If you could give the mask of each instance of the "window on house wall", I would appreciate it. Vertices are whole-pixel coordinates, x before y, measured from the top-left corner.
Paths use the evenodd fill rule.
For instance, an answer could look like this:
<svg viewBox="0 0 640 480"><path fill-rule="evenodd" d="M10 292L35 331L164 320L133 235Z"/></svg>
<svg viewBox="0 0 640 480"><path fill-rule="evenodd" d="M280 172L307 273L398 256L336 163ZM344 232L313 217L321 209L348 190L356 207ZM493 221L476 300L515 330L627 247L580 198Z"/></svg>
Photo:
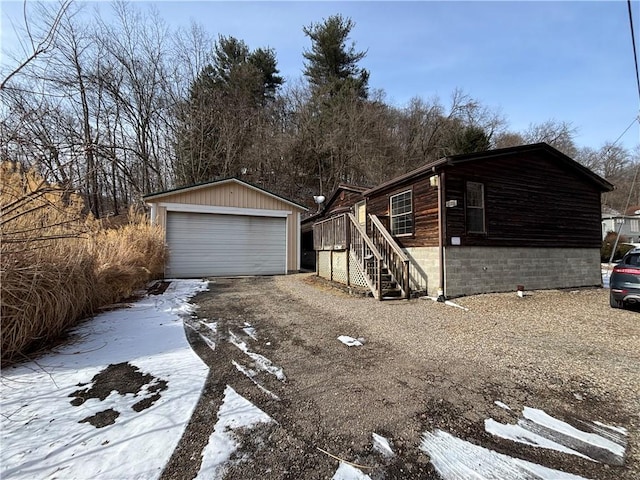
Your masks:
<svg viewBox="0 0 640 480"><path fill-rule="evenodd" d="M360 202L356 203L354 209L356 218L359 224L364 226L366 222L366 204L365 200Z"/></svg>
<svg viewBox="0 0 640 480"><path fill-rule="evenodd" d="M485 218L484 195L484 186L482 183L472 182L466 182L466 224L467 232L474 233L485 233Z"/></svg>
<svg viewBox="0 0 640 480"><path fill-rule="evenodd" d="M640 227L639 223L640 223L638 219L631 219L630 222L630 231L633 232L638 232L640 231Z"/></svg>
<svg viewBox="0 0 640 480"><path fill-rule="evenodd" d="M404 235L411 235L413 231L412 192L410 190L390 197L390 209L391 231L392 234L397 236Z"/></svg>

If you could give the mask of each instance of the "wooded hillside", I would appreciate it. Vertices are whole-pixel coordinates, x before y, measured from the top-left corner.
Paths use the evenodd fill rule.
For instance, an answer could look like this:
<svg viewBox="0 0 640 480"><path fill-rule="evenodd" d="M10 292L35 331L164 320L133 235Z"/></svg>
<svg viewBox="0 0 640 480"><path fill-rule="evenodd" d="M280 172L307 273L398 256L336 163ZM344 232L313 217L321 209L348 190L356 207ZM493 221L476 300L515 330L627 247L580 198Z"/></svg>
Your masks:
<svg viewBox="0 0 640 480"><path fill-rule="evenodd" d="M26 56L17 53L10 67L1 73L0 160L36 169L46 180L79 193L95 218L121 213L147 193L233 175L304 204L313 205L312 195L329 194L341 182L370 187L445 155L545 141L583 163L619 187L604 197L602 202L620 211L624 208L639 154L608 143L597 151L575 145L572 125L556 120L534 125L522 132L513 132L500 114L453 87L450 99L415 98L403 107L387 103L383 91L371 91L368 84L369 73L358 64L366 55L366 46L356 48L357 27L351 19L336 15L301 28L309 41L300 51L303 79L280 77L276 51L264 46L250 45L223 32L208 32L194 23L189 30L172 31L153 11L134 4L114 3L109 21L67 2L62 5L44 2L26 17L24 41L33 48ZM636 187L630 203L640 205L640 193Z"/></svg>

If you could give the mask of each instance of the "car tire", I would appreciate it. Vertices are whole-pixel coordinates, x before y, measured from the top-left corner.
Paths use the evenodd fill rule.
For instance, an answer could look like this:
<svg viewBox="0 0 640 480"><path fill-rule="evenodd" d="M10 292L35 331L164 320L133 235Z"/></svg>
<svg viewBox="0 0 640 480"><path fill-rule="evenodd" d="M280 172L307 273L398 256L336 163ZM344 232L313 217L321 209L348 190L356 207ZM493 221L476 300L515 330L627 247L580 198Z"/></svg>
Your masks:
<svg viewBox="0 0 640 480"><path fill-rule="evenodd" d="M611 292L610 294L610 306L613 308L619 308L619 309L623 308L623 301L621 300L617 300Z"/></svg>

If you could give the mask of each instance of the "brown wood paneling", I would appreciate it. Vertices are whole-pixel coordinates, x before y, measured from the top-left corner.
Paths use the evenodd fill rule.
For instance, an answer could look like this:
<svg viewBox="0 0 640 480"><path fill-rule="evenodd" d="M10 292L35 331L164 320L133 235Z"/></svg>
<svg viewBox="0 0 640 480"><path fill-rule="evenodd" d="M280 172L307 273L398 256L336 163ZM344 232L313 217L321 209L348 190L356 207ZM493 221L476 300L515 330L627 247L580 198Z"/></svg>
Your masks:
<svg viewBox="0 0 640 480"><path fill-rule="evenodd" d="M445 191L446 200L457 200L458 206L446 209L446 241L448 245L452 236L460 237L462 246L543 246L566 247L599 247L601 242L600 221L600 192L594 184L579 176L565 165L557 162L543 154L529 154L516 158L511 157L490 159L447 167ZM466 232L465 221L465 185L468 180L483 183L485 190L485 212L486 234L471 234Z"/></svg>
<svg viewBox="0 0 640 480"><path fill-rule="evenodd" d="M337 211L342 212L347 208L351 207L364 199L361 193L351 191L343 190L337 195L330 205L327 205L326 214L328 216Z"/></svg>
<svg viewBox="0 0 640 480"><path fill-rule="evenodd" d="M399 185L394 186L392 190L376 192L372 195L367 197L367 213L382 216L389 216L390 197L408 190L412 190L413 208L414 232L412 236L402 236L394 238L401 247L438 246L438 188L430 185L429 176L425 176L421 178L412 179Z"/></svg>

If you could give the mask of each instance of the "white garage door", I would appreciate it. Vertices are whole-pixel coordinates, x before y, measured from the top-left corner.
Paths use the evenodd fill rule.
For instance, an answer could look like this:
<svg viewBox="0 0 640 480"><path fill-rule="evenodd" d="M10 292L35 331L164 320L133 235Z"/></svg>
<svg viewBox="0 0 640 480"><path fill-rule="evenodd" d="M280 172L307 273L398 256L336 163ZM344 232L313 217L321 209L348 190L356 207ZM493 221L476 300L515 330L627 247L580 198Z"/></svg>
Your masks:
<svg viewBox="0 0 640 480"><path fill-rule="evenodd" d="M259 275L280 274L286 273L286 226L284 217L268 217L178 212L167 212L167 241L169 248L169 257L166 275L175 278L187 278L211 276Z"/></svg>

